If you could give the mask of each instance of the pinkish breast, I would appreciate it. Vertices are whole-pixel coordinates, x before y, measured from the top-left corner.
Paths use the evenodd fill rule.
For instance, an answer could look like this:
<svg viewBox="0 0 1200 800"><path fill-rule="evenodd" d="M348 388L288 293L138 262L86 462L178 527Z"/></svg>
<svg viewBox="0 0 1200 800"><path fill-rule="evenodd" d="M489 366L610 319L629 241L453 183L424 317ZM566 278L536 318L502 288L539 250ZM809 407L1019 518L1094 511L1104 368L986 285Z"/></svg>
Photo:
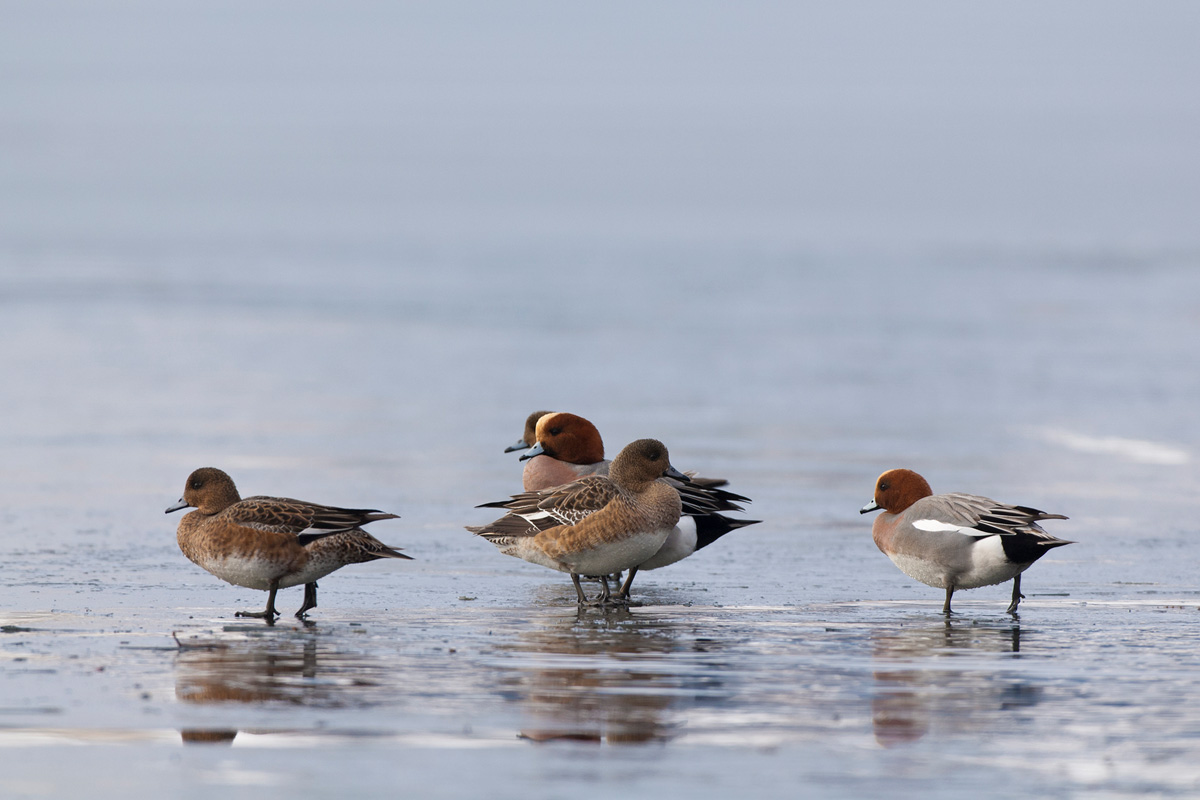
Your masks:
<svg viewBox="0 0 1200 800"><path fill-rule="evenodd" d="M526 491L535 491L559 486L590 475L606 475L608 462L604 461L588 465L576 465L547 456L541 455L528 460L524 468L523 477L523 486Z"/></svg>

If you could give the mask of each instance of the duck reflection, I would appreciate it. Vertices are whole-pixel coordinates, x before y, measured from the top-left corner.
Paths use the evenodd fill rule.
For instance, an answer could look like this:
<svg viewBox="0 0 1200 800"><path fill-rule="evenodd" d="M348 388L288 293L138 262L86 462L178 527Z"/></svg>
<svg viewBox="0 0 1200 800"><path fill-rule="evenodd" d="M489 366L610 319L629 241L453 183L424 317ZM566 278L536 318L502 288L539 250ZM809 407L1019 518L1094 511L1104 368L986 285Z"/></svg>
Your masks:
<svg viewBox="0 0 1200 800"><path fill-rule="evenodd" d="M182 742L190 744L231 744L239 731L232 730L181 729Z"/></svg>
<svg viewBox="0 0 1200 800"><path fill-rule="evenodd" d="M688 669L681 652L707 653L718 646L714 641L695 636L672 621L616 608L600 615L590 608L572 616L547 616L532 621L532 627L502 649L516 659L500 682L505 698L521 704L530 721L521 731L521 737L538 742L562 740L615 744L635 744L669 740L678 734L678 726L673 720L672 707L712 690L715 679L710 669Z"/></svg>
<svg viewBox="0 0 1200 800"><path fill-rule="evenodd" d="M935 729L952 735L993 723L988 712L1006 711L1038 704L1041 690L1004 674L993 657L1020 653L1021 631L1016 621L989 626L962 620L945 620L926 627L895 629L872 632L871 641L876 662L892 662L895 666L874 670L875 689L872 704L872 722L876 740L886 748L916 741ZM983 663L970 667L965 664L978 656ZM963 667L955 667L956 659L963 663Z"/></svg>
<svg viewBox="0 0 1200 800"><path fill-rule="evenodd" d="M179 701L190 704L282 704L323 708L337 708L366 704L372 687L380 684L371 677L372 665L363 663L361 657L335 653L323 647L316 636L302 632L298 635L272 636L242 640L196 639L181 642L176 664L176 696ZM235 738L237 730L218 729L186 729L180 732L185 742L230 743Z"/></svg>

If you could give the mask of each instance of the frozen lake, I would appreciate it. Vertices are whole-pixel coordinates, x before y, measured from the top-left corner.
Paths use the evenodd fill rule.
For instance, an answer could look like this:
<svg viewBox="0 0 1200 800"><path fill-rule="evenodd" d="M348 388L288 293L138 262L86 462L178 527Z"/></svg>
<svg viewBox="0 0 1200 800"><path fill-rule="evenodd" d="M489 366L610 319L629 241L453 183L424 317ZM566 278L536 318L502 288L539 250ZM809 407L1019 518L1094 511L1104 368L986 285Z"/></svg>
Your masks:
<svg viewBox="0 0 1200 800"><path fill-rule="evenodd" d="M755 6L753 16L687 5L583 11L525 4L507 12L281 4L91 7L12 3L0 28L0 448L0 795L7 797L373 797L780 796L1195 796L1200 790L1200 667L1195 499L1200 491L1200 228L1196 13L1190 6L1022 5L984 11L927 3L899 12ZM676 566L639 575L632 610L577 612L567 577L506 557L462 528L493 519L475 506L519 489L520 463L504 450L534 408L576 411L600 426L610 455L640 436L664 440L677 467L729 478L758 520ZM166 509L196 466L225 468L244 494L276 494L400 513L371 531L417 560L351 566L326 578L309 625L294 620L300 589L281 591L279 625L233 618L265 597L218 581L182 557ZM970 491L1069 515L1045 527L1077 544L1054 550L1026 573L1020 618L1006 616L1007 585L959 593L947 621L940 591L911 582L875 549L861 508L885 468L917 468L938 491Z"/></svg>

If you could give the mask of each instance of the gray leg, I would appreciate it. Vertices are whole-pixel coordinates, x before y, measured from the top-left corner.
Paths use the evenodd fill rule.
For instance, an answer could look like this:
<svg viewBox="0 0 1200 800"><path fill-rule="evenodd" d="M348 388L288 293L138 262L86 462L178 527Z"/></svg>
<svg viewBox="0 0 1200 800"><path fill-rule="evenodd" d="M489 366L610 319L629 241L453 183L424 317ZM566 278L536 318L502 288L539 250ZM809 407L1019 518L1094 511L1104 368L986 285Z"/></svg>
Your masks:
<svg viewBox="0 0 1200 800"><path fill-rule="evenodd" d="M1019 573L1013 580L1013 592L1011 602L1006 611L1015 616L1021 599L1025 596L1020 592L1021 576Z"/></svg>
<svg viewBox="0 0 1200 800"><path fill-rule="evenodd" d="M571 572L571 577L578 596L578 604L582 606L587 604L587 599L581 587L579 575Z"/></svg>
<svg viewBox="0 0 1200 800"><path fill-rule="evenodd" d="M599 605L603 605L607 604L610 598L610 587L607 574L599 577L602 585L602 592L598 600Z"/></svg>
<svg viewBox="0 0 1200 800"><path fill-rule="evenodd" d="M607 606L612 602L612 598L609 585L608 576L606 575L600 577L603 589L601 594L596 603L598 606Z"/></svg>
<svg viewBox="0 0 1200 800"><path fill-rule="evenodd" d="M943 609L943 613L947 615L951 614L951 600L954 589L953 585L946 587L946 595Z"/></svg>
<svg viewBox="0 0 1200 800"><path fill-rule="evenodd" d="M627 597L618 592L615 594L611 595L606 591L604 595L600 600L598 604L603 607L615 606L616 607L629 607L629 601ZM607 580L605 580L605 588L607 591ZM630 580L633 578L631 574Z"/></svg>
<svg viewBox="0 0 1200 800"><path fill-rule="evenodd" d="M254 618L262 618L273 624L275 617L280 614L275 607L275 600L278 587L278 578L270 583L267 604L265 610L261 612L248 612L240 611L235 614L236 617Z"/></svg>
<svg viewBox="0 0 1200 800"><path fill-rule="evenodd" d="M317 607L317 592L318 584L315 582L305 584L305 592L302 607L296 612L295 616L299 619L304 619L308 611Z"/></svg>
<svg viewBox="0 0 1200 800"><path fill-rule="evenodd" d="M618 596L627 600L629 599L630 588L635 575L637 574L638 569L637 566L630 568L628 575L621 587L618 593Z"/></svg>

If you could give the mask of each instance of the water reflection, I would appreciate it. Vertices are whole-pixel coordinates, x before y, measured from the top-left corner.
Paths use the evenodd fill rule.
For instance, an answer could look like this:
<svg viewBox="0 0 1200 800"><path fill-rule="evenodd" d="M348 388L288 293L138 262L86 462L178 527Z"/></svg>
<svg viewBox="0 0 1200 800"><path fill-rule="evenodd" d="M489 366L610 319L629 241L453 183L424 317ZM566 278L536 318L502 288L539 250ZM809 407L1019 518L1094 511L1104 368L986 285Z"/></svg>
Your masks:
<svg viewBox="0 0 1200 800"><path fill-rule="evenodd" d="M700 661L718 645L671 620L618 608L602 614L590 609L576 615L546 616L531 621L531 627L500 650L511 658L500 684L504 698L519 703L529 722L522 727L521 736L534 741L565 740L615 744L632 744L670 740L679 734L676 706L715 689L719 682Z"/></svg>
<svg viewBox="0 0 1200 800"><path fill-rule="evenodd" d="M373 689L382 685L381 666L365 662L361 655L351 655L330 650L313 631L300 631L280 636L273 635L243 639L210 638L182 641L176 663L176 698L183 703L207 705L232 704L279 704L320 708L340 708L368 705ZM223 728L183 729L180 734L185 742L232 742L238 731Z"/></svg>
<svg viewBox="0 0 1200 800"><path fill-rule="evenodd" d="M875 662L892 662L893 666L875 669L871 720L876 741L887 748L916 741L936 729L951 736L986 726L994 730L998 722L990 712L1015 710L1038 704L1042 690L996 668L995 654L1021 652L1021 631L1017 621L991 626L950 619L925 627L877 630L870 635ZM964 661L974 661L973 656L981 656L981 664L968 666Z"/></svg>
<svg viewBox="0 0 1200 800"><path fill-rule="evenodd" d="M238 734L237 730L180 729L181 738L184 743L195 744L231 744Z"/></svg>

